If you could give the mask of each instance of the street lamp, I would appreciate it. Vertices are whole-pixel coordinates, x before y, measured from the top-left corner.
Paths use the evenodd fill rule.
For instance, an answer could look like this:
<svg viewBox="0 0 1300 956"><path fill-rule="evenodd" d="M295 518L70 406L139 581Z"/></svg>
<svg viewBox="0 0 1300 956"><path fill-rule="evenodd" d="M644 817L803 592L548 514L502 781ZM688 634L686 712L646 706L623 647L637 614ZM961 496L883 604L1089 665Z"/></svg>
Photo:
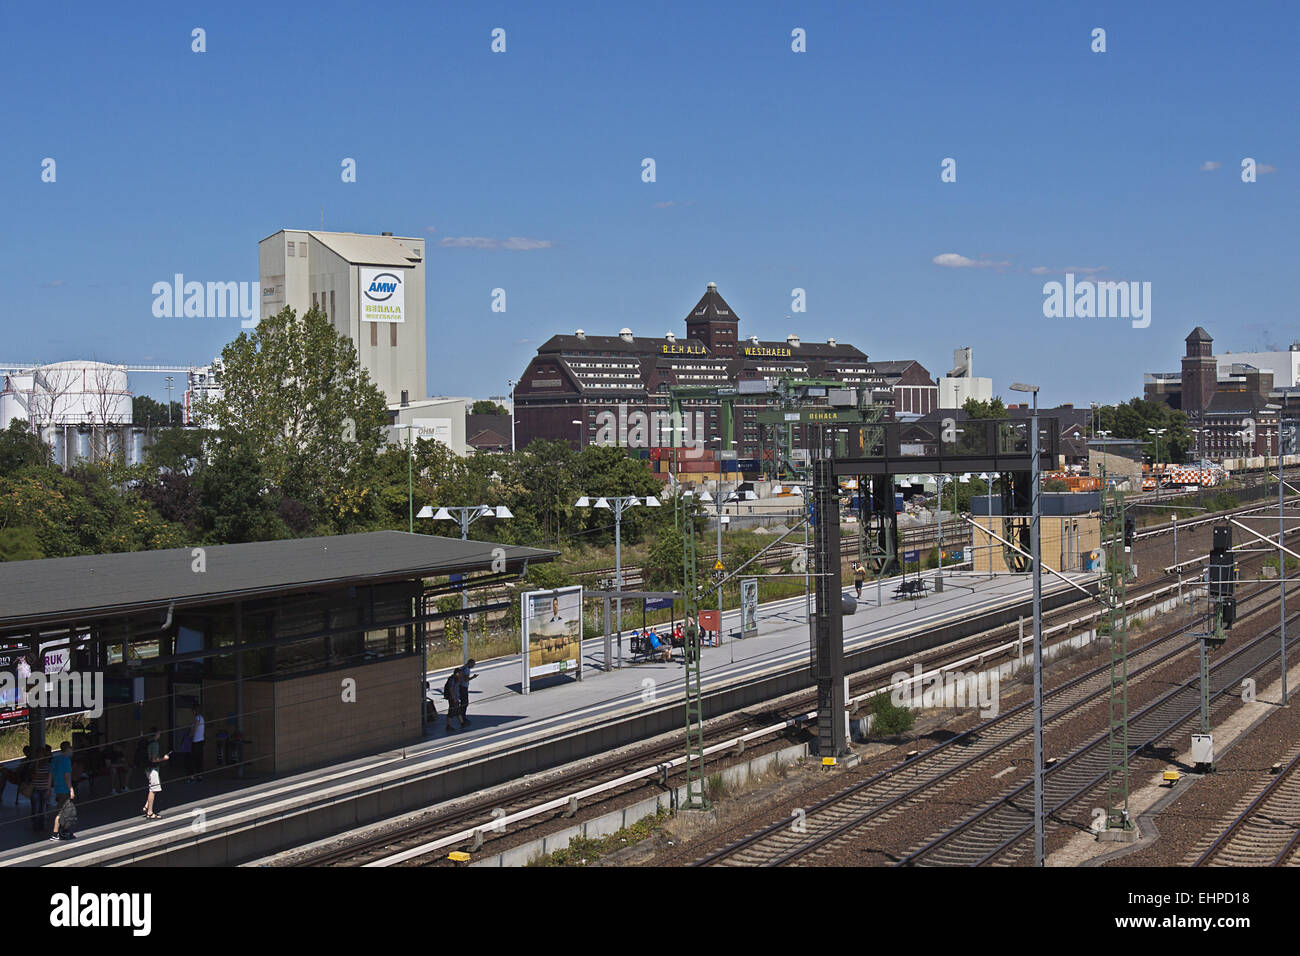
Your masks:
<svg viewBox="0 0 1300 956"><path fill-rule="evenodd" d="M511 447L512 453L516 451L515 437L516 409L515 390L519 380L508 380L508 385L510 389L511 403L510 411L511 421Z"/></svg>
<svg viewBox="0 0 1300 956"><path fill-rule="evenodd" d="M413 441L410 434L411 430L420 427L414 424L400 424L393 427L398 430L405 430L407 434L408 454L408 510L409 532L413 533L414 529L413 488Z"/></svg>
<svg viewBox="0 0 1300 956"><path fill-rule="evenodd" d="M424 519L457 521L460 527L462 540L467 540L469 527L479 518L490 517L501 519L509 519L514 516L505 505L493 507L487 505L450 507L438 507L435 512L434 507L425 505L416 516ZM466 620L464 637L462 641L463 657L463 664L468 664L469 655L468 624ZM461 593L462 597L462 611L467 610L468 600L464 580L462 575ZM461 619L465 621L464 614Z"/></svg>
<svg viewBox="0 0 1300 956"><path fill-rule="evenodd" d="M583 495L576 501L576 507L583 508L590 507L612 511L615 517L616 559L615 590L621 593L623 585L621 570L621 519L625 510L642 505L642 500L636 496L621 496L599 497L593 502L589 496ZM621 668L621 596L616 598L616 625L619 665ZM658 498L654 496L645 496L644 505L651 507L661 507Z"/></svg>
<svg viewBox="0 0 1300 956"><path fill-rule="evenodd" d="M1041 481L1037 400L1039 386L1013 382L1009 387L1015 391L1032 393L1031 429L1032 455L1032 508L1031 531L1033 575L1034 708L1034 801L1035 865L1045 866L1044 835L1044 807L1042 647L1040 532L1040 487Z"/></svg>
<svg viewBox="0 0 1300 956"><path fill-rule="evenodd" d="M172 423L172 396L174 377L170 375L165 377L165 388L168 393L169 398L168 403L168 425Z"/></svg>

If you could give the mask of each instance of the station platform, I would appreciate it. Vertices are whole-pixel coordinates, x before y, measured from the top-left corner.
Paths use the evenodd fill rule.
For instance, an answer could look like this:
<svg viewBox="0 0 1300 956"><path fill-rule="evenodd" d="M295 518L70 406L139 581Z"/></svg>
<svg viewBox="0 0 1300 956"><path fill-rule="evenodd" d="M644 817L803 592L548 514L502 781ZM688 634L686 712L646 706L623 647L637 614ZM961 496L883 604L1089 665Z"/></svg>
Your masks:
<svg viewBox="0 0 1300 956"><path fill-rule="evenodd" d="M521 694L521 659L517 654L476 666L468 713L472 726L445 733L446 704L438 697L438 717L421 742L290 776L236 779L216 773L189 784L180 771L164 771L164 790L157 803L165 819L149 822L140 814L144 796L137 773L133 792L111 796L101 781L98 793L79 800L78 840L56 843L30 830L26 799L15 805L12 783L0 799L0 865L230 865L479 790L488 786L683 726L685 669L679 649L670 662L631 663L630 637L624 633L622 667L605 665L603 636L583 640L583 677L563 676L533 680L531 694ZM1031 577L944 570L945 591L916 599L894 598L898 578L867 584L853 614L844 616L845 657L849 672L887 660L906 660L910 653L1031 612ZM809 630L803 596L759 605L757 636L738 639L739 612L724 614L722 645L702 648L702 688L711 705L706 716L808 686ZM1074 587L1048 575L1043 583L1045 609L1083 597L1078 589L1096 582L1096 575L1069 574ZM639 608L624 607L623 625L628 632L640 621ZM449 669L428 674L429 689L440 691Z"/></svg>

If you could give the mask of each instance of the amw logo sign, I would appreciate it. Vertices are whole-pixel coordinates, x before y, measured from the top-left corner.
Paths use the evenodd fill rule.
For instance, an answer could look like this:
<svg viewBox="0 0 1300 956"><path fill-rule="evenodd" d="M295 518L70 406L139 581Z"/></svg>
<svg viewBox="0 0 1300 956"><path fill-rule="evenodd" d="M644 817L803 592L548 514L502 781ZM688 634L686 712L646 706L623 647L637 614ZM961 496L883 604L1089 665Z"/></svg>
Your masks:
<svg viewBox="0 0 1300 956"><path fill-rule="evenodd" d="M360 268L359 273L360 295L360 316L362 321L379 322L404 322L404 277L401 270L388 270Z"/></svg>

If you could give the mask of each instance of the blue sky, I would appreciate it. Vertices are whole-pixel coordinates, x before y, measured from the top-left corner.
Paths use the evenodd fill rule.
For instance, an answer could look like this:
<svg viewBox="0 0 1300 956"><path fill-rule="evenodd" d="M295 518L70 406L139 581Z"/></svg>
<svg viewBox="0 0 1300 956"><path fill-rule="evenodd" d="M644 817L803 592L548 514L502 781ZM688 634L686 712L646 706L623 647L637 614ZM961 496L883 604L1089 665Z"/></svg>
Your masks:
<svg viewBox="0 0 1300 956"><path fill-rule="evenodd" d="M7 291L0 362L88 358L136 364L206 362L240 331L238 320L154 318L151 286L179 272L199 281L257 280L257 240L289 226L335 230L426 236L431 394L498 395L552 332L684 334L683 318L712 280L741 317L741 335L850 341L876 359L915 358L941 376L956 346L974 347L976 367L1006 399L1011 380L1040 382L1043 403L1123 400L1141 392L1143 371L1177 369L1187 331L1204 324L1220 349L1247 350L1298 339L1295 254L1299 9L1294 4L1148 3L686 3L132 4L116 8L84 3L10 6L0 36L0 198L5 224L0 276ZM1126 319L1044 319L1042 286L1070 268L1095 278L1151 282L1151 326L1135 330ZM160 376L133 376L135 391L163 395ZM340 181L342 158L357 159L357 183ZM791 314L791 289L806 290L807 312ZM190 52L193 27L206 30L207 53ZM939 181L944 157L957 160L957 182ZM1092 28L1106 29L1106 53L1090 52ZM56 159L57 182L41 182L42 158ZM507 313L491 312L491 291L507 290ZM642 158L655 158L657 182L641 182ZM792 29L806 30L807 53L791 52ZM1243 184L1243 156L1267 170ZM495 27L506 29L506 53L490 52Z"/></svg>

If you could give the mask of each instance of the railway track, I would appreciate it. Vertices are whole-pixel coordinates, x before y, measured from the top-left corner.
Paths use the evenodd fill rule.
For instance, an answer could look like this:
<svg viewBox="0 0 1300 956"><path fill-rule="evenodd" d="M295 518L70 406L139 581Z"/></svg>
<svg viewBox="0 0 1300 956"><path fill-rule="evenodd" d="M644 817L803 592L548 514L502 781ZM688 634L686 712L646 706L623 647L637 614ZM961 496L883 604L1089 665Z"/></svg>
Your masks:
<svg viewBox="0 0 1300 956"><path fill-rule="evenodd" d="M1275 867L1300 865L1300 747L1296 747L1285 765L1239 814L1227 828L1194 862L1193 866L1264 866Z"/></svg>
<svg viewBox="0 0 1300 956"><path fill-rule="evenodd" d="M794 827L790 819L781 819L699 860L694 865L765 866L789 865L824 849L845 836L860 834L864 828L882 826L916 806L917 801L932 800L964 775L986 772L986 760L1024 740L1033 729L1032 700L846 789L801 812ZM1108 699L1110 663L1106 663L1050 691L1045 696L1045 707L1054 707L1043 722L1047 728L1076 716L1085 708ZM1185 625L1153 639L1130 656L1130 681L1137 680L1194 648L1187 644L1167 649L1195 625ZM1257 613L1276 603L1276 597L1248 613Z"/></svg>
<svg viewBox="0 0 1300 956"><path fill-rule="evenodd" d="M1031 851L1024 845L1033 830L1033 782L1032 778L903 857L897 865L959 866L1012 865ZM1103 732L1048 768L1044 775L1044 802L1048 825L1078 801L1106 783L1109 768L1108 735ZM1129 717L1129 757L1165 740L1200 716L1199 676L1177 686ZM1275 626L1211 664L1210 705L1237 689L1241 681L1265 668L1280 656ZM1300 621L1298 613L1287 624Z"/></svg>

